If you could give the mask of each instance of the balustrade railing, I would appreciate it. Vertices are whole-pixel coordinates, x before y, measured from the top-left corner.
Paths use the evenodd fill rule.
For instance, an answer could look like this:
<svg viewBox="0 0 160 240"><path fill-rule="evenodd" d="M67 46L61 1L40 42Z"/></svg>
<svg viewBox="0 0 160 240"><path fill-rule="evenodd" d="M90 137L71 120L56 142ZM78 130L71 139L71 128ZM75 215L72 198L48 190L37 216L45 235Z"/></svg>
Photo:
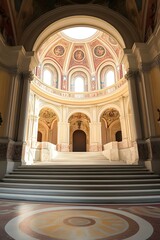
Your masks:
<svg viewBox="0 0 160 240"><path fill-rule="evenodd" d="M36 85L39 88L43 91L54 96L54 95L58 97L65 98L75 99L76 98L77 100L89 98L96 98L105 97L110 94L113 93L119 89L126 83L126 79L124 78L121 79L115 83L115 84L103 89L87 92L71 92L63 90L58 89L47 85L40 80L40 79L35 76L33 82L32 80L32 84Z"/></svg>

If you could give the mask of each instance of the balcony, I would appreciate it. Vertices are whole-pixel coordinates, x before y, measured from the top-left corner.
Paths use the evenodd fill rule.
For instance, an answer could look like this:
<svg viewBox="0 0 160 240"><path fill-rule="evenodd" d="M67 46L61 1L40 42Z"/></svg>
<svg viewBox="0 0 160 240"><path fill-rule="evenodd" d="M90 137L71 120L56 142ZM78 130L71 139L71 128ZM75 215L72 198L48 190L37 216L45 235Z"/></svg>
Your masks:
<svg viewBox="0 0 160 240"><path fill-rule="evenodd" d="M124 94L127 90L127 80L124 78L123 78L116 82L117 83L113 85L103 89L99 90L92 91L88 92L73 92L62 90L49 86L44 83L39 79L35 76L33 82L32 80L31 89L37 93L42 96L55 99L61 101L65 100L69 101L83 102L90 101L88 102L95 101L103 101L110 97L115 97Z"/></svg>

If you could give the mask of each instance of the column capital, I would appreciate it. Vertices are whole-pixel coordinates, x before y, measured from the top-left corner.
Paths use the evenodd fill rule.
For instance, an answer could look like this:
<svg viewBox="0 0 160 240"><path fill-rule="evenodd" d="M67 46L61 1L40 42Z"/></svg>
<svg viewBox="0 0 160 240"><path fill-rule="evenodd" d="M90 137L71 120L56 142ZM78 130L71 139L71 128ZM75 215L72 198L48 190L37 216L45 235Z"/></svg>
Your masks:
<svg viewBox="0 0 160 240"><path fill-rule="evenodd" d="M33 75L32 71L23 71L18 73L20 80L25 80L23 81L28 80L30 83L34 78L34 73Z"/></svg>
<svg viewBox="0 0 160 240"><path fill-rule="evenodd" d="M160 67L160 54L156 56L153 60L151 64L151 67L155 67L156 66Z"/></svg>
<svg viewBox="0 0 160 240"><path fill-rule="evenodd" d="M129 69L127 73L125 74L125 78L128 80L133 79L137 79L140 75L140 73L138 69L133 69L135 70Z"/></svg>
<svg viewBox="0 0 160 240"><path fill-rule="evenodd" d="M147 72L151 70L152 68L156 67L160 67L160 54L155 57L157 58L155 58L150 62L146 62L148 63L142 62L140 65L140 70L143 72Z"/></svg>

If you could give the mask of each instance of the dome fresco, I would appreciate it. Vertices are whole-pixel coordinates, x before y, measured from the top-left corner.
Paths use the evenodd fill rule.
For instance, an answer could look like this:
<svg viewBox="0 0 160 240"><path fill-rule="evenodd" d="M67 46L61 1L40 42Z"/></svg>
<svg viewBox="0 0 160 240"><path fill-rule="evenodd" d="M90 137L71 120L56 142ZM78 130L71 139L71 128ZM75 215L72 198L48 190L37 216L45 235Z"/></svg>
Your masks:
<svg viewBox="0 0 160 240"><path fill-rule="evenodd" d="M38 54L39 59L42 61L46 58L49 57L53 59L59 63L61 66L62 59L56 57L63 57L64 61L67 57L70 63L71 59L78 60L82 60L85 58L89 60L93 60L93 58L97 58L97 61L100 57L102 59L99 63L103 61L105 56L105 60L108 58L112 59L117 63L121 61L122 55L122 48L116 39L112 36L108 34L98 30L95 32L97 33L90 36L91 38L86 37L86 38L76 41L76 35L74 40L73 36L72 38L68 38L68 36L65 36L64 31L62 31L52 36L47 40L43 43L39 49ZM80 50L82 51L77 51L77 54L82 55L77 59L75 56L75 52L76 50Z"/></svg>
<svg viewBox="0 0 160 240"><path fill-rule="evenodd" d="M42 67L41 72L42 72L44 67L48 65L53 65L57 72L59 73L58 78L61 79L61 84L58 85L60 89L73 91L73 87L71 86L67 90L66 82L64 84L64 78L72 84L73 81L71 79L75 72L81 72L84 78L89 79L84 82L84 91L95 90L102 87L104 80L101 80L102 84L101 84L96 81L100 81L100 72L104 67L111 66L116 72L121 64L121 60L123 56L123 50L120 44L114 37L109 34L93 28L77 27L72 28L65 30L59 32L49 37L39 48L37 52L38 57ZM78 29L81 31L78 37L77 33ZM121 78L121 75L115 78L117 80ZM79 39L82 32L83 39ZM89 35L86 35L88 31ZM80 74L79 77L82 77ZM91 29L91 31L88 30Z"/></svg>

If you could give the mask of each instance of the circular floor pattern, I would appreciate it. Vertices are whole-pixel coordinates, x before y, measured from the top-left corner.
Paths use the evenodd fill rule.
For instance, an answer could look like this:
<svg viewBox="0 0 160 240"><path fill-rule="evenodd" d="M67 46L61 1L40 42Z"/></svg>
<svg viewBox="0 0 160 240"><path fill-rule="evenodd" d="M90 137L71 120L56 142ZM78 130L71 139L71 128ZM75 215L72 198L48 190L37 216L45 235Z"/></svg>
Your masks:
<svg viewBox="0 0 160 240"><path fill-rule="evenodd" d="M14 218L7 223L5 229L10 236L16 240L37 240L35 239L44 240L83 240L112 240L116 239L127 240L146 240L151 236L153 232L153 228L150 223L143 219L135 215L121 210L106 208L99 207L81 206L67 206L65 207L55 207L36 210L19 216Z"/></svg>

